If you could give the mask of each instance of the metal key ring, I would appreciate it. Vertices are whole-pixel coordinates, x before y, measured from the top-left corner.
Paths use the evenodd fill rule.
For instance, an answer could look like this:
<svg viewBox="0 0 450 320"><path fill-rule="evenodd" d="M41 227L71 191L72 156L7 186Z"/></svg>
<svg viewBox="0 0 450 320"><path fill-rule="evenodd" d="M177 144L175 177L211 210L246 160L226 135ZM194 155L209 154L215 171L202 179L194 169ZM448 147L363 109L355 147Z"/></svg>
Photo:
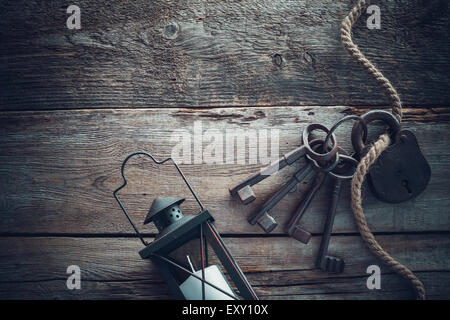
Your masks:
<svg viewBox="0 0 450 320"><path fill-rule="evenodd" d="M312 164L312 168L317 171L324 172L330 172L336 168L339 163L340 159L339 158L340 154L336 153L335 159L331 165L324 167L320 166L317 161L312 158L311 157L311 156L307 154L305 155L308 161L309 160ZM317 145L320 145L317 147L323 146L324 140L320 139L314 139L309 142L311 148L314 150ZM344 149L339 148L344 152L345 153Z"/></svg>
<svg viewBox="0 0 450 320"><path fill-rule="evenodd" d="M344 159L344 162L348 162L352 163L356 166L360 163L353 157L348 155L348 153L342 148L338 146L338 151L336 155L336 159L334 163L329 167L325 169L319 166L317 162L309 157L309 155L306 155L307 159L312 162L313 169L320 171L325 172L332 176L334 178L339 179L344 181L352 179L354 174L348 175L342 175L339 167L337 167L340 161ZM324 143L324 140L316 139L310 142L315 145L320 142ZM347 166L344 165L342 169L343 169Z"/></svg>
<svg viewBox="0 0 450 320"><path fill-rule="evenodd" d="M314 149L315 148L320 144L321 145L323 144L323 140L321 139L314 139L310 141L309 142L309 146Z"/></svg>
<svg viewBox="0 0 450 320"><path fill-rule="evenodd" d="M335 169L339 163L341 155L338 153L336 153L335 159L332 164L326 167L321 167L316 160L313 159L310 155L306 154L306 158L312 163L312 166L314 170L327 173L331 173L331 171ZM323 143L323 140L320 141Z"/></svg>
<svg viewBox="0 0 450 320"><path fill-rule="evenodd" d="M368 131L367 126L364 120L361 116L353 115L348 115L337 121L329 131L324 141L323 148L323 153L324 151L325 153L328 148L328 143L331 136L338 127L343 123L349 120L358 120L358 121L362 127L363 131L362 141L365 142L367 138Z"/></svg>
<svg viewBox="0 0 450 320"><path fill-rule="evenodd" d="M328 128L320 124L314 123L316 124L311 124L306 127L303 132L303 136L302 136L304 147L305 145L307 155L309 155L311 159L316 161L320 163L327 163L335 158L338 150L338 146L337 144L335 135L332 133L331 135L332 147L330 151L326 153L318 153L312 149L309 143L309 136L311 132L315 130L319 130L323 131L328 134L329 132Z"/></svg>
<svg viewBox="0 0 450 320"><path fill-rule="evenodd" d="M390 130L390 133L395 136L400 129L400 124L398 120L389 112L382 110L374 110L368 112L361 116L366 126L370 123L376 120L380 120L387 124ZM362 130L361 122L357 122L352 129L351 137L353 148L357 154L360 154L365 146L364 142L362 138L361 130Z"/></svg>
<svg viewBox="0 0 450 320"><path fill-rule="evenodd" d="M350 175L343 175L339 173L336 173L332 171L328 173L328 174L337 179L344 180L351 180L353 177L354 173ZM346 160L353 163L356 167L359 163L356 159L351 156L346 155L344 154L340 154L339 156L340 160Z"/></svg>

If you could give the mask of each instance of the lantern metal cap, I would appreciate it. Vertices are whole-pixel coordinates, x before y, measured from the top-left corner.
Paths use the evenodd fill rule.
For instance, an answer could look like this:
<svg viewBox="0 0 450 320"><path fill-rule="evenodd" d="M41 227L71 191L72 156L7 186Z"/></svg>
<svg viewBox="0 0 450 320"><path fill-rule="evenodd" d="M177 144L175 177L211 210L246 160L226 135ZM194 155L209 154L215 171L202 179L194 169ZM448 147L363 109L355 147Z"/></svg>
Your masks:
<svg viewBox="0 0 450 320"><path fill-rule="evenodd" d="M155 199L154 200L144 222L144 224L146 224L152 221L154 217L166 209L174 205L178 205L185 201L185 199L183 198L169 197L159 197Z"/></svg>

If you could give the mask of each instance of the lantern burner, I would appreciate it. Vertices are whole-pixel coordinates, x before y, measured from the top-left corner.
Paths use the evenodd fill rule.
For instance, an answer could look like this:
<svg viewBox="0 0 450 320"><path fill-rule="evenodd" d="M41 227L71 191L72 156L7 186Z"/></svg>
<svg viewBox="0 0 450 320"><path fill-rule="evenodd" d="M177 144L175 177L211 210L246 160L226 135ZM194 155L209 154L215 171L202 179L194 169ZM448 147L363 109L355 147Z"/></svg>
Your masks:
<svg viewBox="0 0 450 320"><path fill-rule="evenodd" d="M185 201L185 198L165 197L157 197L153 202L145 220L144 225L150 223L148 222L153 222L160 233L155 237L158 238L172 231L185 223L190 220L194 216L185 216L179 206L179 205Z"/></svg>

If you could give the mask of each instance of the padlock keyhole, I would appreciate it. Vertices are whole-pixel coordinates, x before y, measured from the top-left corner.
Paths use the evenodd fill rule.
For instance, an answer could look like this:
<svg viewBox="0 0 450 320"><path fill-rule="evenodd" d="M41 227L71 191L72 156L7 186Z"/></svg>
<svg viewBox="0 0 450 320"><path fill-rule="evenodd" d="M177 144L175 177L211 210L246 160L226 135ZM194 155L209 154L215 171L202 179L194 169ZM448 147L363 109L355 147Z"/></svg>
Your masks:
<svg viewBox="0 0 450 320"><path fill-rule="evenodd" d="M407 192L411 194L412 192L412 190L410 189L408 180L402 180L402 186L406 188Z"/></svg>

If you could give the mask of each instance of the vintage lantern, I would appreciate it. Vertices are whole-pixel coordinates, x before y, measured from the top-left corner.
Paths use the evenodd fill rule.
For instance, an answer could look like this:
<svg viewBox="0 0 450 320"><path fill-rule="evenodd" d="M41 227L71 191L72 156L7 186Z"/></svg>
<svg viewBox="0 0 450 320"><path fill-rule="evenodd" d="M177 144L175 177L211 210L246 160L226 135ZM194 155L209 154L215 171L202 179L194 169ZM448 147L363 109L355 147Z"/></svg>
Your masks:
<svg viewBox="0 0 450 320"><path fill-rule="evenodd" d="M162 161L158 161L150 154L143 152L137 152L129 155L122 164L121 171L123 183L119 188L114 191L114 196L131 225L145 247L139 253L143 259L149 258L158 266L170 289L177 299L200 300L216 300L239 299L239 296L245 299L257 300L258 298L248 281L222 240L219 234L212 223L214 219L204 207L186 179L181 170L172 158L168 158ZM116 194L126 186L127 182L124 172L125 165L130 158L137 155L143 155L148 157L157 165L161 165L167 162L172 162L200 207L200 212L195 215L185 215L180 207L185 199L170 197L158 197L154 199L144 223L153 222L159 233L151 243L146 242ZM190 270L186 265L174 259L170 254L188 242L198 238L201 261L199 270L194 269L188 254L186 254L186 260L190 266ZM237 289L239 295L233 290L219 266L215 265L208 266L208 242ZM189 277L180 276L180 273Z"/></svg>

